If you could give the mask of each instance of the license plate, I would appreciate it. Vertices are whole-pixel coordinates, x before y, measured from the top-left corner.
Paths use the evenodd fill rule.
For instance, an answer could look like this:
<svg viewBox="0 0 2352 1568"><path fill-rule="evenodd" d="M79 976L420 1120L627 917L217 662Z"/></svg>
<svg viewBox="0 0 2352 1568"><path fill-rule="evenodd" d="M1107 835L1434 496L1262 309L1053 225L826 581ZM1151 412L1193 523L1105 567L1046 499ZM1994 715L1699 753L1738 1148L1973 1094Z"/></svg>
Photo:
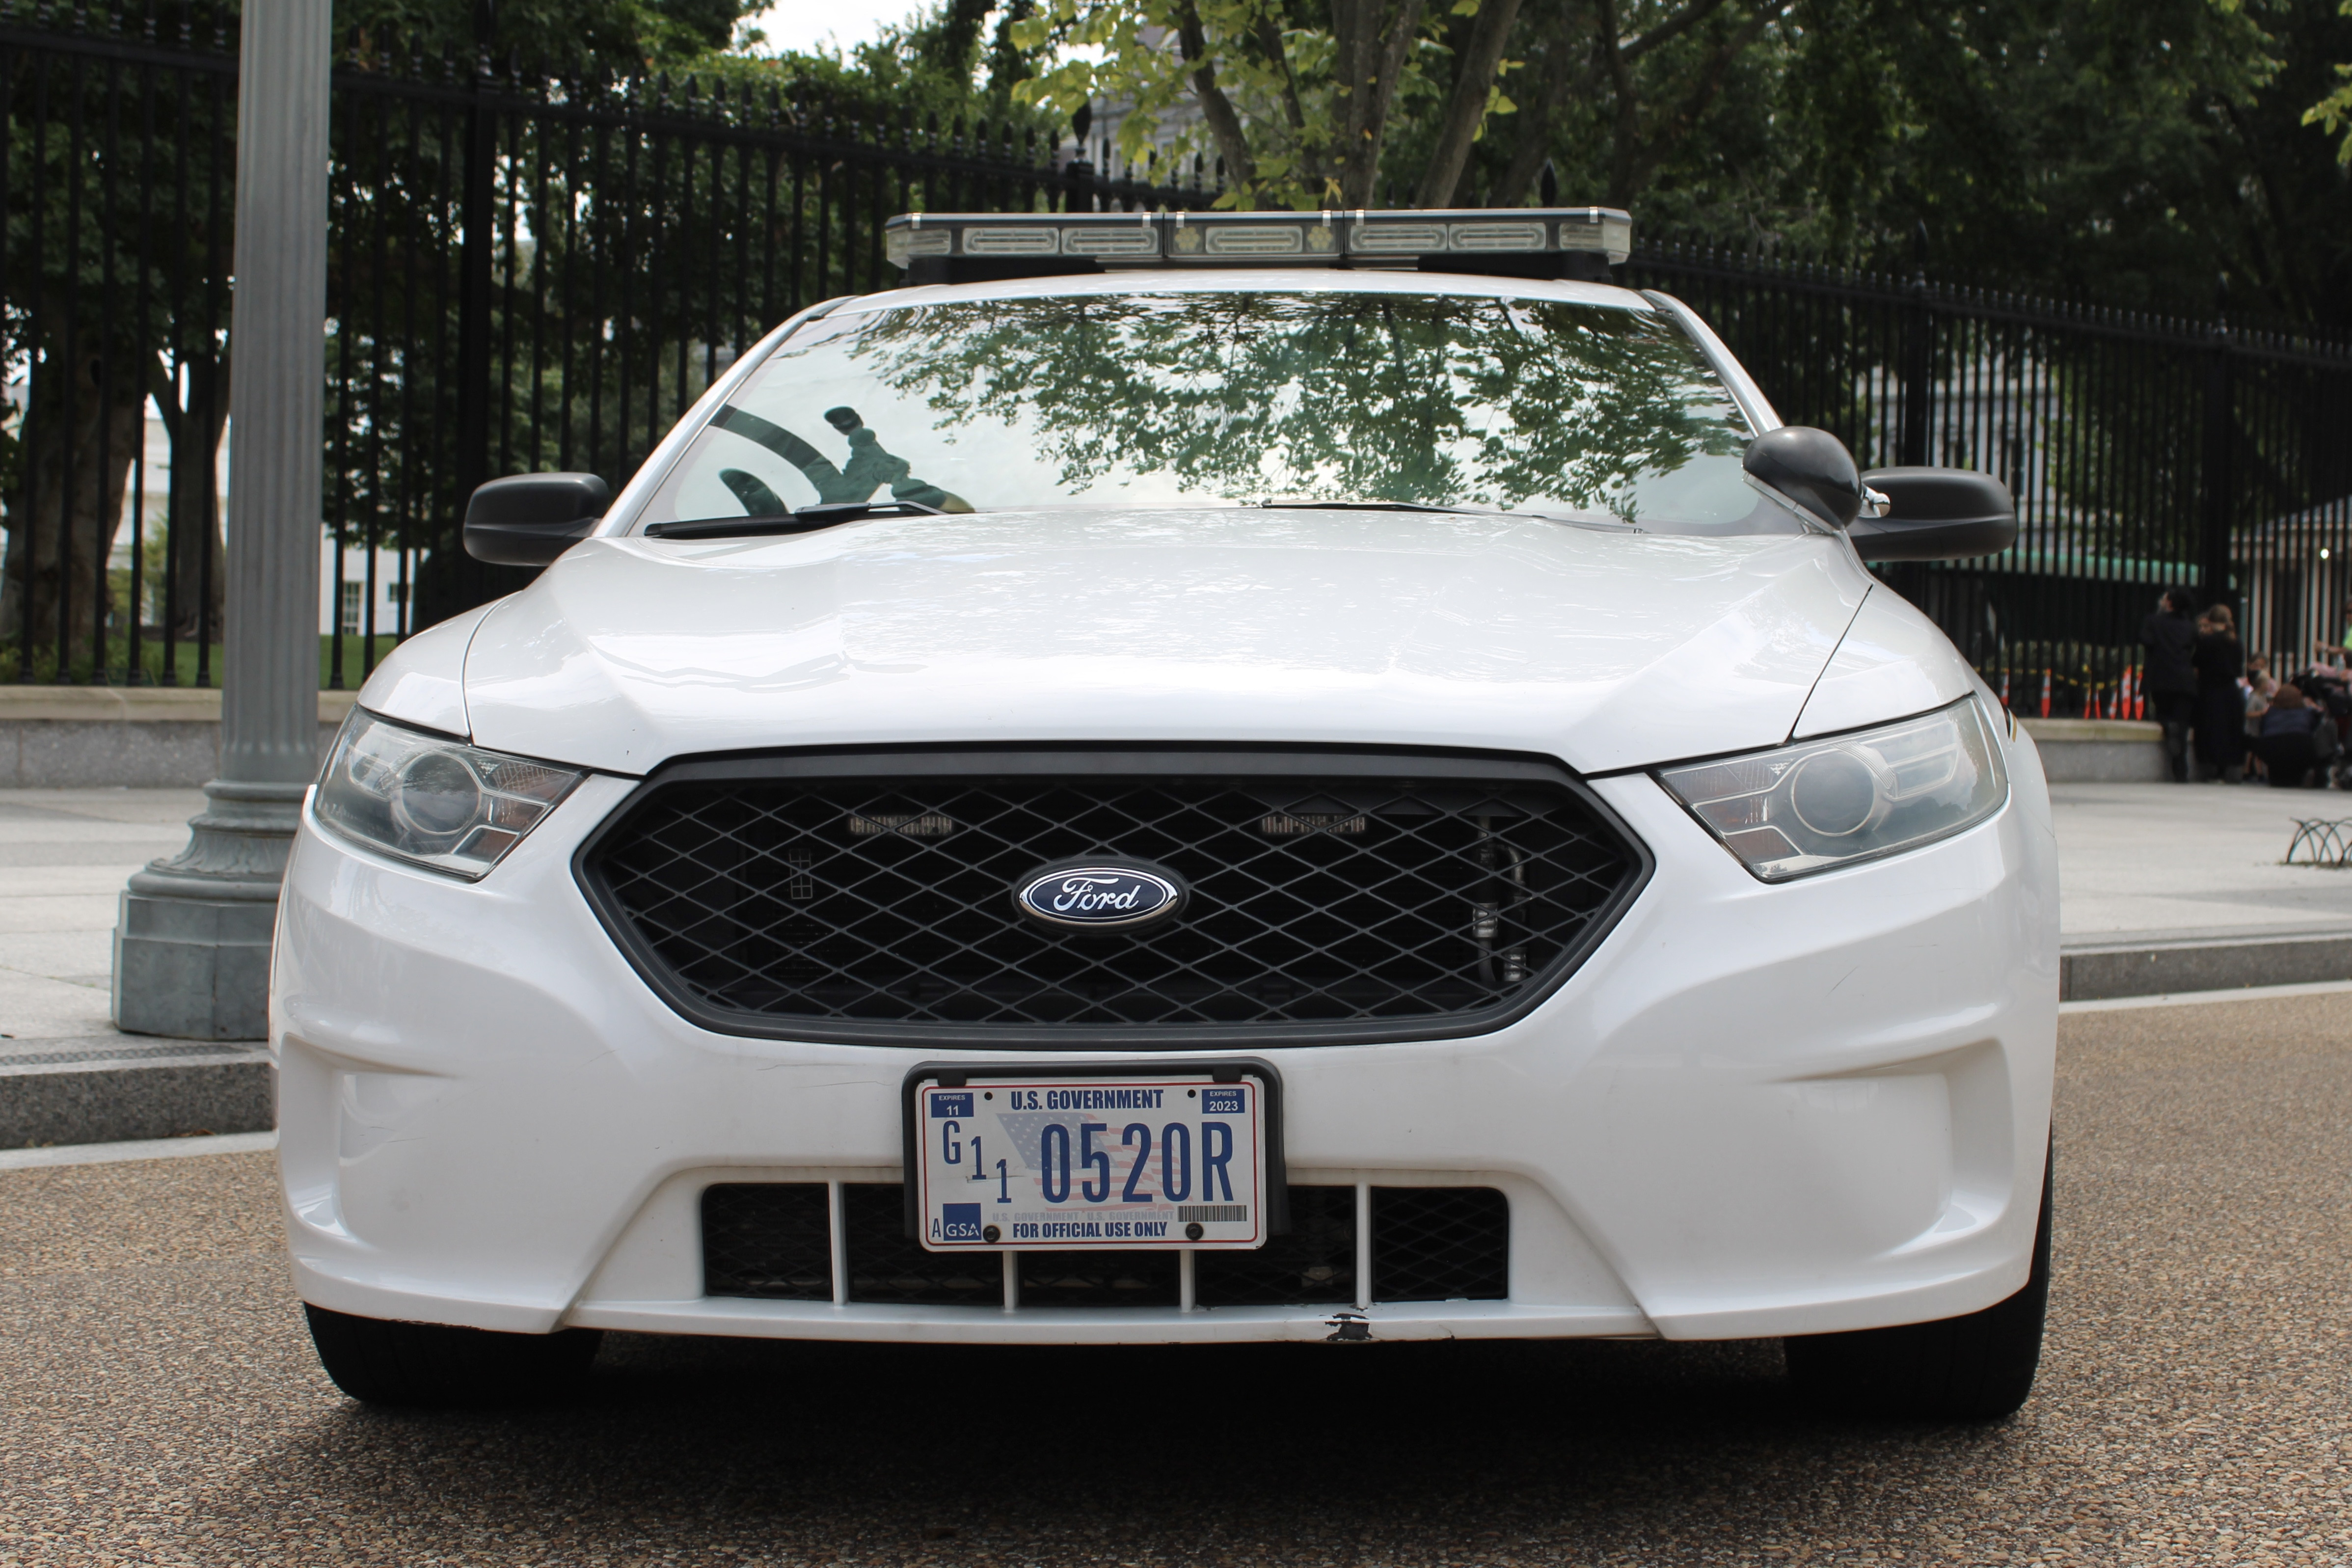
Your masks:
<svg viewBox="0 0 2352 1568"><path fill-rule="evenodd" d="M1035 1076L914 1080L910 1159L918 1187L917 1218L923 1245L937 1251L1039 1248L1247 1248L1263 1245L1267 1229L1269 1076L1155 1071L1148 1077Z"/></svg>

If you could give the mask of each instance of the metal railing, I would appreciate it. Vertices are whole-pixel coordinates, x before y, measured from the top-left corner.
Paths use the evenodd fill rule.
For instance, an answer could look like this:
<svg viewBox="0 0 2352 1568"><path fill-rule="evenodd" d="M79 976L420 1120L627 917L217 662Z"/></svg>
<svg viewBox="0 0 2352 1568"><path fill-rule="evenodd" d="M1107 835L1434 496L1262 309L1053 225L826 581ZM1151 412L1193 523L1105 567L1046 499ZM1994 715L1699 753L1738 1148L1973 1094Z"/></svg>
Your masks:
<svg viewBox="0 0 2352 1568"><path fill-rule="evenodd" d="M884 220L903 209L1205 206L1213 192L1099 176L1085 163L1058 163L1034 126L884 123L753 80L637 79L421 55L376 40L346 47L335 65L331 158L321 685L353 688L399 638L527 579L473 562L455 543L463 497L491 475L553 467L593 470L618 487L712 377L777 322L814 300L895 283L881 249ZM0 680L211 685L217 681L223 597L219 472L233 399L227 379L236 63L233 21L186 5L100 13L0 3L0 115L8 141L0 177L0 363L9 399L0 413Z"/></svg>
<svg viewBox="0 0 2352 1568"><path fill-rule="evenodd" d="M1928 613L2019 710L2067 717L2128 716L2142 622L2168 586L2231 605L2246 650L2266 656L2282 677L2313 661L2315 643L2345 641L2342 608L2352 585L2352 346L2228 324L2163 318L1936 282L1843 271L1671 241L1637 251L1628 280L1678 294L1709 319L1790 421L1822 426L1843 437L1865 468L1932 463L1986 470L2011 488L2022 524L2017 545L1999 557L1961 563L1883 567L1880 574Z"/></svg>
<svg viewBox="0 0 2352 1568"><path fill-rule="evenodd" d="M883 220L900 210L1206 206L1213 192L1107 177L1057 154L1035 126L922 126L782 94L752 70L722 79L626 79L414 54L378 37L347 47L336 64L332 135L321 685L352 688L398 638L520 583L521 574L473 563L454 542L463 497L492 474L558 468L595 470L617 487L709 381L775 323L814 300L896 284L881 252ZM1985 468L2011 484L2026 526L2017 548L1994 560L1886 571L2025 711L2114 711L2126 696L2140 622L2162 585L2184 584L2236 605L2250 646L2288 667L2341 634L2352 574L2352 347L1904 279L1840 271L1673 240L1641 245L1623 280L1682 295L1714 322L1789 419L1836 430L1867 466L1930 461ZM217 680L222 590L218 468L232 398L226 377L236 79L233 22L189 8L68 12L1 3L0 358L8 400L0 412L0 679L212 685Z"/></svg>

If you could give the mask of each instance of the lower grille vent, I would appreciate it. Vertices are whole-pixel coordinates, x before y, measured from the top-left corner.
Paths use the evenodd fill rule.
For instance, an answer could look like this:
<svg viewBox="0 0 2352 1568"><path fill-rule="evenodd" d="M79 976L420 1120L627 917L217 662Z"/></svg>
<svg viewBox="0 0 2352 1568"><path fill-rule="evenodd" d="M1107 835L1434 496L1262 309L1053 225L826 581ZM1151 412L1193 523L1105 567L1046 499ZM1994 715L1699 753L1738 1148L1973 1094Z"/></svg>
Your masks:
<svg viewBox="0 0 2352 1568"><path fill-rule="evenodd" d="M1509 1205L1500 1191L1476 1187L1372 1188L1372 1300L1505 1300L1508 1284ZM827 1301L835 1299L827 1187L813 1184L718 1184L702 1196L705 1290L708 1296ZM1342 1306L1357 1300L1355 1188L1295 1184L1288 1188L1293 1228L1254 1251L1203 1251L1196 1254L1196 1299L1201 1307ZM1000 1255L931 1253L904 1234L904 1190L898 1184L848 1184L842 1189L848 1300L859 1303L1000 1308L1003 1301ZM1180 1303L1179 1257L1173 1252L1072 1249L1020 1253L1020 1307L1174 1307Z"/></svg>
<svg viewBox="0 0 2352 1568"><path fill-rule="evenodd" d="M827 1302L833 1299L828 1188L823 1184L728 1184L706 1188L700 1206L706 1294Z"/></svg>
<svg viewBox="0 0 2352 1568"><path fill-rule="evenodd" d="M1371 1188L1371 1219L1376 1246L1374 1276L1377 1300L1504 1299L1508 1293L1507 1247L1494 1245L1496 1238L1508 1237L1508 1205L1504 1194L1494 1189L1465 1187L1403 1188Z"/></svg>

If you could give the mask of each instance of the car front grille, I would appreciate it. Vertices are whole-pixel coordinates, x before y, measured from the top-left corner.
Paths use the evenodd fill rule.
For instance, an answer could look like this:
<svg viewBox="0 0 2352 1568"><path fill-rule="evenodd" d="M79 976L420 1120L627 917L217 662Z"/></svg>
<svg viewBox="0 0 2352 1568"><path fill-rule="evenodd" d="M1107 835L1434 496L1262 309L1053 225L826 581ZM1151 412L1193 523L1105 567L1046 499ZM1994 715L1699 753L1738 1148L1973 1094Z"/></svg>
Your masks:
<svg viewBox="0 0 2352 1568"><path fill-rule="evenodd" d="M1370 1188L1372 1302L1506 1299L1508 1288L1509 1213L1504 1194L1486 1187L1375 1188ZM706 1295L824 1302L835 1299L828 1190L823 1183L735 1184L708 1186L701 1200ZM1293 1184L1288 1189L1292 1228L1255 1250L1202 1250L1194 1254L1198 1306L1345 1306L1357 1300L1355 1188ZM843 1248L848 1273L844 1299L854 1303L1002 1308L1004 1284L1000 1253L931 1253L905 1234L904 1188L900 1184L845 1184L842 1194ZM1181 1303L1178 1253L1102 1248L1019 1252L1019 1306L1173 1307Z"/></svg>
<svg viewBox="0 0 2352 1568"><path fill-rule="evenodd" d="M1580 784L1554 765L1527 759L1419 754L929 752L835 753L690 763L662 771L583 848L577 868L591 901L641 973L679 1012L712 1029L795 1038L957 1041L986 1045L1212 1044L1277 1035L1303 1042L1426 1037L1492 1026L1530 1007L1580 962L1639 887L1648 858ZM1044 867L1094 858L1157 865L1189 883L1189 900L1177 919L1132 932L1054 930L1022 917L1012 890Z"/></svg>

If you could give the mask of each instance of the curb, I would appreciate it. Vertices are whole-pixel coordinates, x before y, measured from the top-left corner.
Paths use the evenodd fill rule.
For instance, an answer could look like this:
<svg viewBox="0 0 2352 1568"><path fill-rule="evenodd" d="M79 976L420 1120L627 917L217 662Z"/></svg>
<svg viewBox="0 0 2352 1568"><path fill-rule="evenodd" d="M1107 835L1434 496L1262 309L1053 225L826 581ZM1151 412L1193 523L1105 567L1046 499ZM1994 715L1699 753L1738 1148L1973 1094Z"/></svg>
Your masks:
<svg viewBox="0 0 2352 1568"><path fill-rule="evenodd" d="M223 695L219 688L11 685L0 687L0 721L158 722L220 722ZM317 695L317 713L320 725L340 726L354 704L355 691L320 690Z"/></svg>
<svg viewBox="0 0 2352 1568"><path fill-rule="evenodd" d="M167 1139L79 1145L47 1146L22 1150L0 1150L0 1172L274 1151L278 1136L272 1131L219 1135L194 1135Z"/></svg>
<svg viewBox="0 0 2352 1568"><path fill-rule="evenodd" d="M2352 931L2337 931L2223 939L2208 937L2165 942L2110 942L2061 950L2061 1001L2079 1001L2352 980Z"/></svg>
<svg viewBox="0 0 2352 1568"><path fill-rule="evenodd" d="M268 1055L255 1045L115 1037L20 1041L0 1058L0 1150L177 1138L198 1132L219 1134L265 1132L274 1129L275 1074Z"/></svg>
<svg viewBox="0 0 2352 1568"><path fill-rule="evenodd" d="M221 697L218 688L0 686L0 788L128 787L196 787L218 775ZM320 755L353 704L350 691L320 691L317 700Z"/></svg>
<svg viewBox="0 0 2352 1568"><path fill-rule="evenodd" d="M2162 725L2146 721L2021 718L2020 725L2035 742L2048 783L2151 783L2169 781L2169 763L2162 743Z"/></svg>

